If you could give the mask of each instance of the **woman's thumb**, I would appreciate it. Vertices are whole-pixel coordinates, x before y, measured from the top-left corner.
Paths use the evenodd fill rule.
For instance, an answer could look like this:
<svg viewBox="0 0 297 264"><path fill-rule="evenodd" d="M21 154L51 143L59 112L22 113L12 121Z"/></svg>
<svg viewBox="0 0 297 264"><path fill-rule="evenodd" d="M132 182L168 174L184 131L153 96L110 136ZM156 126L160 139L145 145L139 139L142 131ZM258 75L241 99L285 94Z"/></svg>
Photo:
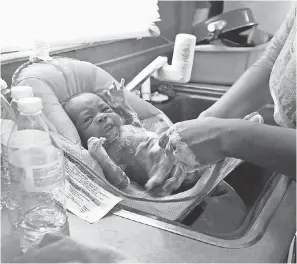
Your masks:
<svg viewBox="0 0 297 264"><path fill-rule="evenodd" d="M159 138L159 139L158 143L161 148L165 149L167 144L169 140L169 138L167 134L167 131L163 132Z"/></svg>

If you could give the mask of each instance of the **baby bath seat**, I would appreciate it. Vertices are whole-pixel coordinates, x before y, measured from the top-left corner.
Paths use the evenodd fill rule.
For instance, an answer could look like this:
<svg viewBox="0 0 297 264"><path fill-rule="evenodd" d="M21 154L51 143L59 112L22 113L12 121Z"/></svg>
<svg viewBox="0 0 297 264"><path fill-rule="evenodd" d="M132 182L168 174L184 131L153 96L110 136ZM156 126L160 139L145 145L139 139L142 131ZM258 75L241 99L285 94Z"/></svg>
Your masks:
<svg viewBox="0 0 297 264"><path fill-rule="evenodd" d="M141 211L150 214L170 220L179 221L184 218L187 213L204 200L204 210L201 215L205 219L216 214L215 210L218 198L223 205L224 203L228 206L232 205L232 201L236 201L233 205L239 215L238 228L246 215L246 209L242 200L228 184L221 180L237 166L242 162L240 160L232 159L227 159L209 168L195 186L187 191L166 197L157 199L150 197L142 198L146 192L137 190L132 186L127 193L121 192L107 182L100 166L81 145L80 139L76 129L64 110L61 104L71 96L78 93L89 92L97 94L100 90L108 88L114 80L118 83L112 76L102 69L90 63L68 58L55 57L48 61L27 62L18 69L13 76L12 85L28 85L32 87L35 96L42 98L44 106L43 110L46 116L49 120L56 128L58 133L64 137L59 139L66 156L65 162L66 172L66 176L71 178L74 173L84 173L91 179L96 182L106 190L123 198L121 204ZM133 94L127 91L127 99L129 103L136 112L146 129L153 131L159 134L167 129L172 123L160 110ZM205 197L220 181L220 194ZM234 231L229 229L225 227L224 232Z"/></svg>

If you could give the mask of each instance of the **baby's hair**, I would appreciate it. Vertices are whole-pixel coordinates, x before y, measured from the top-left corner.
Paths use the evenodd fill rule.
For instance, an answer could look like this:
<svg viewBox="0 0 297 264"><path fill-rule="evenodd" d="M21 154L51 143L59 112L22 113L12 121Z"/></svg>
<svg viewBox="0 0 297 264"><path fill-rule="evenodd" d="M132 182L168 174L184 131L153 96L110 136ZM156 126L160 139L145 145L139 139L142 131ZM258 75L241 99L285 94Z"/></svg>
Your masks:
<svg viewBox="0 0 297 264"><path fill-rule="evenodd" d="M85 93L77 93L73 95L68 98L63 102L61 104L63 108L64 110L66 106L66 105L70 103L68 102L72 101L70 100L81 95ZM86 93L90 93L96 95L100 98L106 103L108 104L108 102L103 98L99 95L95 93L89 92Z"/></svg>
<svg viewBox="0 0 297 264"><path fill-rule="evenodd" d="M61 103L62 107L65 109L66 106L71 100L72 99L81 95L83 93L79 93L75 94L66 99L65 101Z"/></svg>

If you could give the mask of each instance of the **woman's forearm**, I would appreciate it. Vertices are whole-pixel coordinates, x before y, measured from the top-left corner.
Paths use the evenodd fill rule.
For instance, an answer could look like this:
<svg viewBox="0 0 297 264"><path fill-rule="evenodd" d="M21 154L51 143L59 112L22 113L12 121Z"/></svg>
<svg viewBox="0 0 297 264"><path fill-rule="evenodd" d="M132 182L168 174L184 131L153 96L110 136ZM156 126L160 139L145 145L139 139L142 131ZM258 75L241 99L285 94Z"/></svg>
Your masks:
<svg viewBox="0 0 297 264"><path fill-rule="evenodd" d="M263 106L268 103L272 101L269 89L269 78L271 70L267 68L257 66L253 66L248 69L218 101L212 106L203 113L204 117L234 118L241 118L250 113L256 111Z"/></svg>
<svg viewBox="0 0 297 264"><path fill-rule="evenodd" d="M275 171L296 178L296 130L259 124L254 123L242 120L234 120L227 122L228 127L222 137L222 148L226 156L237 158L253 163L257 165L271 169Z"/></svg>

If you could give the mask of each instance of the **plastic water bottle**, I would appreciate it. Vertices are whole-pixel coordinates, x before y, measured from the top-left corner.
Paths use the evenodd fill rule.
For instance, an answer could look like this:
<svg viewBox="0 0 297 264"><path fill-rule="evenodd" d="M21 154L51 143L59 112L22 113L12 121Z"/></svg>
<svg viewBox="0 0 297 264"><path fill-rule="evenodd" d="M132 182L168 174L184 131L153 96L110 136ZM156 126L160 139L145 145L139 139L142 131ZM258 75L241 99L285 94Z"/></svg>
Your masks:
<svg viewBox="0 0 297 264"><path fill-rule="evenodd" d="M56 147L52 140L47 126L42 114L42 102L40 98L34 97L21 99L18 102L18 109L20 113L16 120L16 124L13 129L8 144L8 159L10 167L11 188L13 199L17 202L18 206L16 212L16 226L20 241L23 251L38 244L46 233L51 233L69 235L69 231L68 220L66 212L65 185L64 160L63 151Z"/></svg>
<svg viewBox="0 0 297 264"><path fill-rule="evenodd" d="M18 107L18 100L29 97L33 97L33 91L32 87L28 86L16 86L11 88L11 97L12 99L10 104L14 111L16 116L20 115L19 114Z"/></svg>
<svg viewBox="0 0 297 264"><path fill-rule="evenodd" d="M19 114L18 106L18 102L20 99L32 97L34 96L33 89L31 86L16 86L11 88L11 95L12 99L10 104L15 113L15 116L18 116ZM44 113L41 113L42 116L45 121L49 131L57 133L57 131L56 129L50 121L45 117Z"/></svg>
<svg viewBox="0 0 297 264"><path fill-rule="evenodd" d="M10 183L9 170L8 159L7 146L7 142L10 136L13 127L15 123L14 123L13 119L2 119L2 117L0 121L1 129L1 209L5 206L7 205L9 199L10 189ZM2 105L3 107L3 102L1 102ZM1 100L2 101L3 97Z"/></svg>
<svg viewBox="0 0 297 264"><path fill-rule="evenodd" d="M15 123L15 115L13 110L6 99L4 95L8 93L7 85L5 81L0 78L1 98L1 118L0 122L1 130L1 209L6 205L9 199L10 190L10 186L9 169L7 157L8 156L7 149L7 142L11 133L13 127Z"/></svg>

